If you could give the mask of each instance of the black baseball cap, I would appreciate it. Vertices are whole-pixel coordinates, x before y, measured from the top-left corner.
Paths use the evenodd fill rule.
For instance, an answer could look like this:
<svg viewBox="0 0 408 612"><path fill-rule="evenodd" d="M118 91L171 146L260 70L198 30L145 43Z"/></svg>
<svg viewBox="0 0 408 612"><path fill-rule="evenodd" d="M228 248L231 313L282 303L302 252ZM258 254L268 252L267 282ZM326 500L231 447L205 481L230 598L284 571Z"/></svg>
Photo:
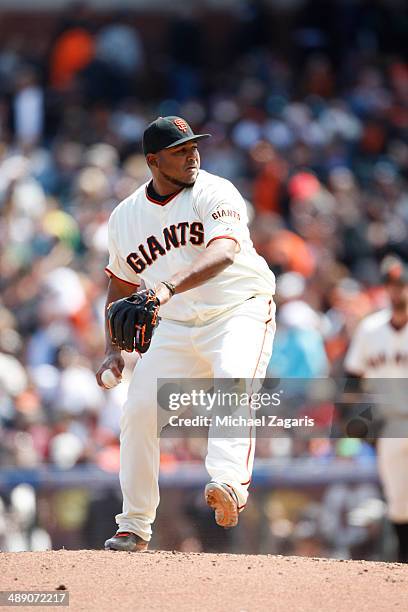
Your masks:
<svg viewBox="0 0 408 612"><path fill-rule="evenodd" d="M159 117L146 128L143 135L143 151L145 156L149 153L156 153L162 149L169 148L182 144L189 141L210 137L210 134L195 134L187 122L183 118L176 116L168 116L164 117Z"/></svg>
<svg viewBox="0 0 408 612"><path fill-rule="evenodd" d="M389 255L384 258L381 264L380 270L381 272L382 280L385 284L390 283L402 283L400 284L408 283L408 267L400 258L395 255Z"/></svg>

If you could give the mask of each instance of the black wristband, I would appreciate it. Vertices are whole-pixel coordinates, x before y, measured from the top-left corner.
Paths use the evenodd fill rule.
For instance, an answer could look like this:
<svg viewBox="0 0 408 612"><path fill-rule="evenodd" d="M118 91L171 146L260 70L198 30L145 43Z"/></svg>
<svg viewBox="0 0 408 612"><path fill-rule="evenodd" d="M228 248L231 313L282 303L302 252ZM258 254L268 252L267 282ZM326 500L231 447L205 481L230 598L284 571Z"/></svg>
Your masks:
<svg viewBox="0 0 408 612"><path fill-rule="evenodd" d="M167 287L172 297L173 296L175 295L176 289L175 285L167 281L161 281L162 284Z"/></svg>

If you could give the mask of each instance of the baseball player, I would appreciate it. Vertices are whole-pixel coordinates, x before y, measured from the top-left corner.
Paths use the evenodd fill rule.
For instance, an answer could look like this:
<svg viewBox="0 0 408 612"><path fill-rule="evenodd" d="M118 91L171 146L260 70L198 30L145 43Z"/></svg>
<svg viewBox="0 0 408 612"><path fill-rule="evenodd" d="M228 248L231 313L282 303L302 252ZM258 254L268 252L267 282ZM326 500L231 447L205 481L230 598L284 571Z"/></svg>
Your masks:
<svg viewBox="0 0 408 612"><path fill-rule="evenodd" d="M383 426L377 444L379 473L388 507L388 513L396 531L399 547L398 558L400 562L408 562L408 407L406 395L408 374L408 270L401 260L393 256L388 256L382 263L383 276L391 308L372 314L361 322L354 335L345 360L345 369L349 376L374 380L368 381L371 389L383 396L376 405L376 417L381 419Z"/></svg>
<svg viewBox="0 0 408 612"><path fill-rule="evenodd" d="M156 305L159 310L160 321L146 353L145 325L130 325L138 330L138 337L131 340L131 350L135 345L143 354L135 367L121 418L121 449L120 480L123 497L123 512L116 516L118 532L104 544L106 549L132 551L147 550L159 500L159 438L157 432L157 378L164 378L263 378L271 355L275 327L274 276L263 259L254 251L247 226L246 205L241 195L229 181L201 170L198 142L209 134L195 134L185 120L179 117L170 116L157 118L143 133L143 150L153 178L117 206L109 220L109 263L106 270L110 278L107 299L107 337L106 356L97 374L98 383L103 386L103 372L109 368L119 379L124 365L120 347L126 347L127 331L111 331L116 325L114 318L124 304L127 309L148 306L156 325ZM209 435L206 467L211 479L205 490L206 501L215 512L215 522L226 528L236 526L239 512L246 506L255 450L254 431L251 427L246 437L224 439Z"/></svg>

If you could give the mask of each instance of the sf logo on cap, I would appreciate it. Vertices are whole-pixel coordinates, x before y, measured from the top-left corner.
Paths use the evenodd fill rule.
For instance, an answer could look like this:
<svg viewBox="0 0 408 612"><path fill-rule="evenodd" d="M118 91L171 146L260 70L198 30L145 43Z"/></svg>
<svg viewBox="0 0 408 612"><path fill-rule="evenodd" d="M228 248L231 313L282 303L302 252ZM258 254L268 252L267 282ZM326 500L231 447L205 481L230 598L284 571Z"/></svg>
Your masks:
<svg viewBox="0 0 408 612"><path fill-rule="evenodd" d="M176 119L175 118L174 123L180 131L185 132L187 132L188 127L185 121L181 119Z"/></svg>

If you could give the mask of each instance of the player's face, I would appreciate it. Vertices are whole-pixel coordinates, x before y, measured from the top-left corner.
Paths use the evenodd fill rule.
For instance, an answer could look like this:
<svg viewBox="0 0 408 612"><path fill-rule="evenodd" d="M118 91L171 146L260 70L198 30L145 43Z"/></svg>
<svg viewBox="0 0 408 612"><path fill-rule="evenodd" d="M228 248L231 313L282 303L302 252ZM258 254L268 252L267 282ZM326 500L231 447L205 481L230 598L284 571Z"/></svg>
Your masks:
<svg viewBox="0 0 408 612"><path fill-rule="evenodd" d="M386 286L391 304L394 310L406 310L408 307L408 284L404 283L396 282L389 282Z"/></svg>
<svg viewBox="0 0 408 612"><path fill-rule="evenodd" d="M193 141L188 142L169 149L164 149L156 155L157 164L156 168L163 178L176 185L182 187L187 187L191 186L195 183L200 165L200 157L198 149L197 142Z"/></svg>

